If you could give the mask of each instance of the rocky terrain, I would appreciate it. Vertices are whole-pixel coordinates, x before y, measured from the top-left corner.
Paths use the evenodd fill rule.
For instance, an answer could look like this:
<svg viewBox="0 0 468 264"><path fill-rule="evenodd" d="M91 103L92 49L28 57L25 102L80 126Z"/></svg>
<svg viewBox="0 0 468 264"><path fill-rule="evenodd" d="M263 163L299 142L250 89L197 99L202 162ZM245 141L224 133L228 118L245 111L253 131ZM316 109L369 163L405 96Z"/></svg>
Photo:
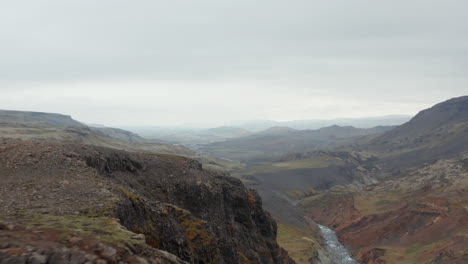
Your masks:
<svg viewBox="0 0 468 264"><path fill-rule="evenodd" d="M337 231L341 241L348 246L362 263L465 263L468 259L468 231L468 154L464 153L455 159L441 160L423 166L405 170L400 177L367 187L365 190L352 191L346 190L337 190L304 199L299 205L316 221L333 228Z"/></svg>
<svg viewBox="0 0 468 264"><path fill-rule="evenodd" d="M135 263L333 263L334 259L346 258L353 262L348 253L363 264L388 263L442 263L451 264L468 262L468 199L468 129L468 97L460 97L442 103L421 112L408 122L396 128L382 127L367 129L334 126L316 130L301 131L282 127L207 145L205 150L220 156L201 155L181 146L149 142L132 133L115 129L98 131L85 126L53 126L54 116L39 115L42 121L27 119L16 123L10 118L2 122L0 128L0 174L4 183L0 188L0 262L11 263L75 262L114 263L122 262ZM334 233L346 248L339 246L341 256L335 256L329 246L337 242ZM244 161L246 165L228 160L223 157L231 157ZM214 171L231 171L236 179ZM328 241L322 230L326 231L335 241ZM220 133L237 131L223 128ZM243 183L256 190L244 188Z"/></svg>
<svg viewBox="0 0 468 264"><path fill-rule="evenodd" d="M277 228L276 223L262 207L261 199L254 190L247 189L239 180L203 170L201 164L188 158L170 155L133 153L89 145L7 140L0 144L0 174L2 178L0 197L0 263L82 263L89 261L96 263L118 263L122 261L130 263L201 263L294 263L276 242Z"/></svg>
<svg viewBox="0 0 468 264"><path fill-rule="evenodd" d="M208 169L225 172L241 168L242 164L217 158L210 155L198 153L184 146L151 141L132 132L120 129L107 127L97 127L87 126L73 119L69 116L50 113L27 112L17 111L6 111L2 110L0 113L0 139L16 139L20 140L75 143L105 147L135 152L162 153L180 155L193 158L199 160Z"/></svg>
<svg viewBox="0 0 468 264"><path fill-rule="evenodd" d="M0 138L42 142L62 142L92 145L126 150L136 152L143 152L160 153L190 156L196 156L195 152L185 147L177 145L155 143L143 142L131 142L117 139L101 133L97 133L88 127L56 127L48 125L34 125L22 123L0 123Z"/></svg>

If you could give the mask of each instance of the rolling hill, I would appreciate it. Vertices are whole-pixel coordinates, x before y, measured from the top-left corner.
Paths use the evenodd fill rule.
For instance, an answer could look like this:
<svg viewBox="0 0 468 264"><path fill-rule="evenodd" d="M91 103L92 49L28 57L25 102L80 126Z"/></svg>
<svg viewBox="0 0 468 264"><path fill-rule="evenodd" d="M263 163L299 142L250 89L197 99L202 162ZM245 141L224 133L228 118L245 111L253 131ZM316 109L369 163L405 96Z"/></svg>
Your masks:
<svg viewBox="0 0 468 264"><path fill-rule="evenodd" d="M350 144L360 137L384 132L392 129L394 127L378 127L366 129L362 129L351 127L341 127L336 125L315 130L294 130L287 128L274 128L252 135L209 144L200 147L201 150L218 157L221 157L250 163L257 160L264 161L289 152L301 152L322 149L332 149L342 145Z"/></svg>

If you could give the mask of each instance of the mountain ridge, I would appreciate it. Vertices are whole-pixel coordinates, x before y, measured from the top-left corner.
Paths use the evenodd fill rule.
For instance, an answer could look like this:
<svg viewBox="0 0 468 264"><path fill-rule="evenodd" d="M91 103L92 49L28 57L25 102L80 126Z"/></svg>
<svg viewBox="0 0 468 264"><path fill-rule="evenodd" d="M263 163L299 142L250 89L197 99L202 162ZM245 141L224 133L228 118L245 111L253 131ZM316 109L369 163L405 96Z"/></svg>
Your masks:
<svg viewBox="0 0 468 264"><path fill-rule="evenodd" d="M82 123L75 120L70 116L61 114L54 113L38 112L28 111L6 110L0 110L0 122L13 122L41 125L49 125L61 127L76 127L87 126Z"/></svg>
<svg viewBox="0 0 468 264"><path fill-rule="evenodd" d="M437 104L432 107L421 111L412 119L406 123L371 140L360 149L368 151L372 151L381 155L391 167L402 166L410 166L440 158L453 156L465 150L468 143L468 96L464 96L451 99Z"/></svg>

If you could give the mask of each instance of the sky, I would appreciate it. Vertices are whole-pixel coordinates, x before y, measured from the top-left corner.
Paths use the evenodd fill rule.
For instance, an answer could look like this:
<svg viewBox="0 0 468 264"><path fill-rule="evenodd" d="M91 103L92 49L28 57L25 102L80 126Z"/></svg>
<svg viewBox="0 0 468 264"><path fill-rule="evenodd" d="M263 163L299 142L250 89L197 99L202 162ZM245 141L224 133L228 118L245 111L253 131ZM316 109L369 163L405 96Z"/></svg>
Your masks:
<svg viewBox="0 0 468 264"><path fill-rule="evenodd" d="M52 112L66 114L82 122L121 126L171 126L185 124L221 125L233 120L267 119L280 121L306 119L325 119L408 114L413 115L419 111L447 99L468 94L468 0L399 0L387 1L365 0L289 0L196 0L98 0L16 0L3 2L0 11L0 109Z"/></svg>

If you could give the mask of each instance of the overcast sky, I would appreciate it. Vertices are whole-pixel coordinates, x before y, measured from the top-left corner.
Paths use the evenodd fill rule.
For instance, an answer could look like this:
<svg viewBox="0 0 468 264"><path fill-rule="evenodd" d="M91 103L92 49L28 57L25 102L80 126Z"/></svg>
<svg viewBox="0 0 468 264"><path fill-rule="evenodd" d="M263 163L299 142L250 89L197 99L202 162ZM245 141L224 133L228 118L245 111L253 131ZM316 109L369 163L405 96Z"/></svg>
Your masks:
<svg viewBox="0 0 468 264"><path fill-rule="evenodd" d="M257 119L286 120L376 116L394 114L413 114L438 102L454 97L468 94L468 0L397 0L389 1L367 0L254 0L149 0L145 1L131 0L15 0L1 2L0 11L0 109L56 112L70 115L83 122L111 125L174 125L188 123L219 125L227 121Z"/></svg>

